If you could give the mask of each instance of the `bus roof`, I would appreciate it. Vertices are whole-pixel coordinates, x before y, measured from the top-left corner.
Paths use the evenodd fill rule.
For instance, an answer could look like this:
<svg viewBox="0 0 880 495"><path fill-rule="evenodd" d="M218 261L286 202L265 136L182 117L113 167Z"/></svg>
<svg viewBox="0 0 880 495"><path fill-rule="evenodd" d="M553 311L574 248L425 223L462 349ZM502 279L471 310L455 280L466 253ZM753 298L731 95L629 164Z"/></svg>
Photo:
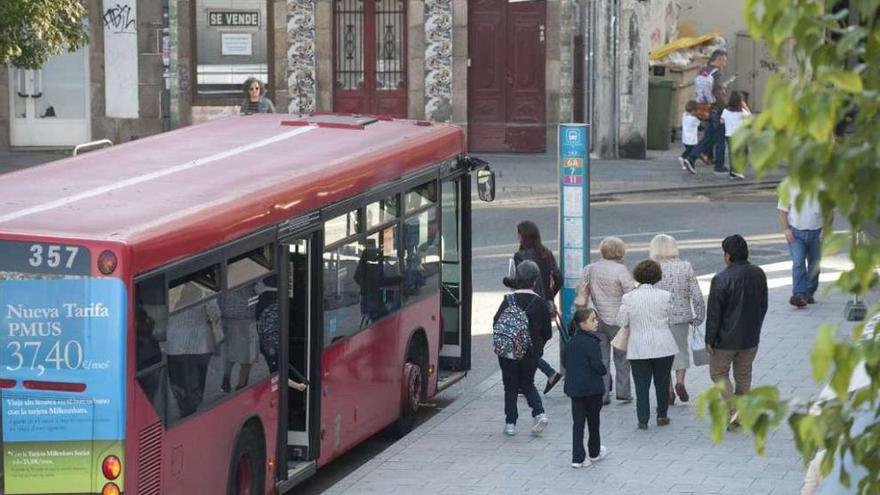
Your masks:
<svg viewBox="0 0 880 495"><path fill-rule="evenodd" d="M459 127L403 120L379 120L368 125L302 125L306 116L269 114L229 118L176 130L95 152L0 176L0 235L54 237L74 239L113 241L129 245L134 253L134 273L140 273L165 262L210 248L259 228L356 195L372 187L463 152L465 139Z"/></svg>

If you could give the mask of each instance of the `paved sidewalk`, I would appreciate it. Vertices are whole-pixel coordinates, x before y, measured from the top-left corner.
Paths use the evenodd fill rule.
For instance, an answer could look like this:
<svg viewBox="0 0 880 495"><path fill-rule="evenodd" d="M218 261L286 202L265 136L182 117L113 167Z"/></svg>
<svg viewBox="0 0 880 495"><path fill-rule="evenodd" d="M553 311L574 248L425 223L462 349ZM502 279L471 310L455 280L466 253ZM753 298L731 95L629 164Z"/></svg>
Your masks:
<svg viewBox="0 0 880 495"><path fill-rule="evenodd" d="M559 385L543 399L551 421L542 438L532 438L528 433L530 421L525 401L520 399L520 420L517 437L503 437L503 391L499 372L469 390L448 389L442 403L454 396L455 400L423 425L336 484L327 494L503 494L520 493L553 495L614 494L756 494L790 495L799 493L804 471L787 425L770 434L765 457L756 455L751 438L743 434L729 434L721 445L711 444L708 423L695 418L694 398L710 385L707 367L691 369L687 379L691 402L670 407L671 425L659 429L652 419L648 431L637 431L634 403L609 405L602 409L602 442L611 451L608 458L588 468L576 470L569 467L571 452L570 404ZM790 263L777 263L766 268L770 282L770 307L755 368L753 385L770 384L778 386L785 396L807 398L821 389L811 378L810 353L817 326L824 321L837 325L843 333L850 332L854 324L843 320L842 309L845 298L841 293L822 295L818 304L798 311L787 304L790 293ZM843 257L823 260L823 281L834 279L845 264ZM546 347L550 363L559 361L556 338ZM540 391L544 386L544 377L539 373L536 381ZM700 278L705 291L711 276Z"/></svg>
<svg viewBox="0 0 880 495"><path fill-rule="evenodd" d="M612 160L591 159L590 164L591 195L595 198L634 193L745 187L760 185L774 187L785 175L780 171L758 179L752 170L746 171L746 180L732 180L725 176L714 176L711 166L697 164L695 176L682 170L677 160L680 151L673 145L673 149L661 151L649 150L647 160L624 159ZM545 195L556 194L557 162L554 154L488 154L474 153L474 155L487 160L497 173L498 198L513 194Z"/></svg>

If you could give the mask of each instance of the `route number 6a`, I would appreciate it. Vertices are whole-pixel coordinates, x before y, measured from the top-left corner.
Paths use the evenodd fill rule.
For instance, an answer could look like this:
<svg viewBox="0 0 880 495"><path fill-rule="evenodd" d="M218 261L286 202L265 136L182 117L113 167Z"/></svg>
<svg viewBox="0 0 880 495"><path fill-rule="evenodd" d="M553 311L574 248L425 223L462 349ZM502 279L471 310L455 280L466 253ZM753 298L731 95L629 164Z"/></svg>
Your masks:
<svg viewBox="0 0 880 495"><path fill-rule="evenodd" d="M33 244L30 248L31 256L28 261L30 266L37 268L45 265L50 268L59 268L64 261L65 268L72 268L76 257L80 249L75 246L66 246Z"/></svg>

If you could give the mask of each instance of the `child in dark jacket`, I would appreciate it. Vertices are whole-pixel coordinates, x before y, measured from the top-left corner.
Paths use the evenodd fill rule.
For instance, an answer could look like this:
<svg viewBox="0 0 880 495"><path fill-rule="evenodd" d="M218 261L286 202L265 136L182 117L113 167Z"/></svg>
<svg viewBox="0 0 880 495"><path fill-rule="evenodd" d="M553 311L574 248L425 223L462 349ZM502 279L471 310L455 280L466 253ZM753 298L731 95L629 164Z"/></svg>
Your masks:
<svg viewBox="0 0 880 495"><path fill-rule="evenodd" d="M582 309L575 312L573 320L578 328L565 348L565 366L566 370L564 392L571 398L573 422L573 447L572 468L588 467L593 462L603 459L607 454L606 448L601 445L599 421L604 391L603 376L607 374L607 370L603 363L598 338L595 333L598 328L598 319L594 309ZM584 435L585 421L589 430L589 438L588 442L589 460L584 448Z"/></svg>

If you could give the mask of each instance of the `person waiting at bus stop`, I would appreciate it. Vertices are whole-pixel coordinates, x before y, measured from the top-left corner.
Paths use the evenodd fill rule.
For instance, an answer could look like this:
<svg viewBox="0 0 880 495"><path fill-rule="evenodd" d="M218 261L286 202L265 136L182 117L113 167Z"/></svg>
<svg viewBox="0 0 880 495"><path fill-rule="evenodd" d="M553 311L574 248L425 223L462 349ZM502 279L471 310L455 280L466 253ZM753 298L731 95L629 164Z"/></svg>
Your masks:
<svg viewBox="0 0 880 495"><path fill-rule="evenodd" d="M556 295L562 287L562 275L557 263L551 251L543 245L539 229L533 221L522 221L517 226L517 234L519 242L519 249L513 256L508 276L513 276L513 269L524 260L533 260L539 268L539 277L536 286L536 291L545 301L551 321L558 315L554 300ZM548 378L543 393L547 394L560 380L563 376L553 366L541 357L537 362L538 369Z"/></svg>
<svg viewBox="0 0 880 495"><path fill-rule="evenodd" d="M538 266L532 260L525 260L516 267L514 278L506 277L503 280L504 285L514 289L512 296L504 298L493 320L497 324L499 318L509 306L508 299L524 311L528 319L528 327L531 344L520 359L502 356L498 356L504 387L505 435L511 436L515 434L518 415L517 402L518 394L522 392L532 410L533 424L531 431L532 435L540 435L548 423L548 419L543 407L542 401L534 384L534 376L537 368L537 364L543 353L544 343L552 337L551 322L543 299L535 291L540 272Z"/></svg>

